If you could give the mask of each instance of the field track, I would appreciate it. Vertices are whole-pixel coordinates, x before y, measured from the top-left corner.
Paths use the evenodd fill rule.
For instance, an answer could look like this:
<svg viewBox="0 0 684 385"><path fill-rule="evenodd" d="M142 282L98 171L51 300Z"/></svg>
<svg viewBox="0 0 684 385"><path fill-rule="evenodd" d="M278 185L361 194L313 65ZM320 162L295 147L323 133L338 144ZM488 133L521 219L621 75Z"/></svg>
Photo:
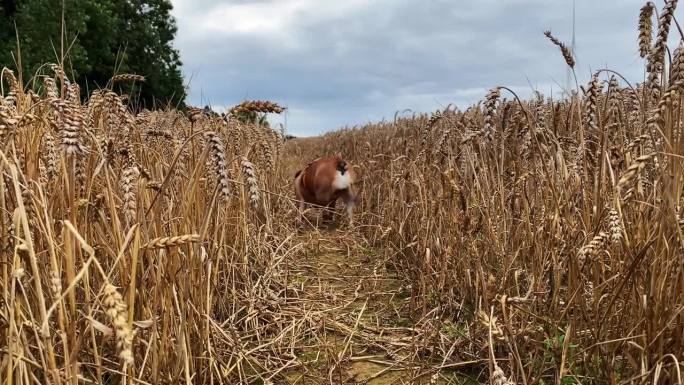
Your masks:
<svg viewBox="0 0 684 385"><path fill-rule="evenodd" d="M412 326L407 309L411 306L408 292L394 272L388 271L383 260L370 249L365 248L349 238L359 235L344 229L323 228L298 237L297 241L307 246L295 256L290 271L291 282L301 295L299 303L302 313L320 323L295 349L302 364L301 368L286 370L288 383L300 383L319 384L338 383L353 384L357 383L380 384L429 383L439 364L429 360L428 356L411 356L411 345L424 336ZM485 362L475 361L454 366L472 370ZM444 369L443 378L435 376L436 384L449 383L443 379L454 374Z"/></svg>

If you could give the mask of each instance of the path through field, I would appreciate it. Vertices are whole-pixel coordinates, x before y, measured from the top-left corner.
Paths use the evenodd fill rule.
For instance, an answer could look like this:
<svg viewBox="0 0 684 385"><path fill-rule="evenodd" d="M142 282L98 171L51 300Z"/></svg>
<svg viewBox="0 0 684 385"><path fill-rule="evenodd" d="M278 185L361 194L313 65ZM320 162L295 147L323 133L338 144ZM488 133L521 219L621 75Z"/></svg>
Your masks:
<svg viewBox="0 0 684 385"><path fill-rule="evenodd" d="M432 384L464 383L465 377L443 370L436 374L440 363L428 360L429 352L416 351L414 347L419 339L426 338L407 317L409 291L373 250L365 247L347 230L326 228L303 230L298 236L303 248L290 267L291 281L305 297L303 304L321 327L310 331L308 340L296 349L296 354L303 365L297 369L286 373L286 384Z"/></svg>

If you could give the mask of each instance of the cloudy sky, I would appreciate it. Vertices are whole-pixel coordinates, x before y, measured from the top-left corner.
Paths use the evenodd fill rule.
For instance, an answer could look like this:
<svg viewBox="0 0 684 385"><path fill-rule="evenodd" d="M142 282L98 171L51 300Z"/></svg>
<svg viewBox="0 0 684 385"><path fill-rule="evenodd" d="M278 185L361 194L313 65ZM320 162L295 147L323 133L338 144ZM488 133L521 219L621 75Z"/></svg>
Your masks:
<svg viewBox="0 0 684 385"><path fill-rule="evenodd" d="M558 50L541 34L547 28L569 45L572 35L572 0L222 0L172 0L179 30L175 45L180 50L185 78L189 85L189 103L198 106L208 104L220 111L245 99L269 99L288 107L287 113L270 119L274 124L283 123L290 134L305 136L393 117L396 111L430 112L451 104L464 108L482 98L489 87L504 84L527 96L535 88L546 94L557 92L566 85L566 67ZM642 81L644 74L637 47L637 18L643 0L576 0L576 40L577 74L581 83L586 83L591 70L606 67L619 71L632 81Z"/></svg>

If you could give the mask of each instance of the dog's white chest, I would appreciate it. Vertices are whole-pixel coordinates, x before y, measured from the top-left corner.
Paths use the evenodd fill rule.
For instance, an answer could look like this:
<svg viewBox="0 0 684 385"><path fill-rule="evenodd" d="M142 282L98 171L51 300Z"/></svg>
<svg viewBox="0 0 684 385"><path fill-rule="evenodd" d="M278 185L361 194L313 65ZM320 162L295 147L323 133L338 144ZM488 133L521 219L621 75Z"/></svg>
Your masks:
<svg viewBox="0 0 684 385"><path fill-rule="evenodd" d="M338 170L335 175L335 177L332 185L335 190L343 190L349 188L351 185L350 173L346 172L343 174Z"/></svg>

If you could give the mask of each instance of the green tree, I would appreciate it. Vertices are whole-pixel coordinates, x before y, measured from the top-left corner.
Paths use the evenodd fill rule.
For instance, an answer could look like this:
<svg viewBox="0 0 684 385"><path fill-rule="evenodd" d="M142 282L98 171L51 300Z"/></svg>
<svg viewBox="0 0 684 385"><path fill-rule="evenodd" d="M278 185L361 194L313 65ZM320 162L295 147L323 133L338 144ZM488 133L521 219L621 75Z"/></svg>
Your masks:
<svg viewBox="0 0 684 385"><path fill-rule="evenodd" d="M13 23L18 7L18 0L0 0L0 26L2 26L0 29L0 48L5 48L9 42L13 41L15 36L13 32ZM4 59L4 52L0 54L0 60Z"/></svg>
<svg viewBox="0 0 684 385"><path fill-rule="evenodd" d="M172 6L169 0L130 0L116 2L117 30L120 36L128 38L119 40L126 43L121 48L123 54L121 72L130 72L146 76L147 80L140 90L138 102L143 106L150 108L156 103L170 103L174 105L181 104L185 97L185 91L180 70L181 63L177 49L173 49L172 44L177 28L174 20L170 14Z"/></svg>
<svg viewBox="0 0 684 385"><path fill-rule="evenodd" d="M177 29L170 13L172 6L169 0L65 0L61 2L53 0L0 0L0 64L14 67L12 52L16 55L15 24L19 33L22 68L25 78L32 76L45 62L57 62L65 50L66 57L64 65L67 73L77 79L84 93L105 86L114 73L133 73L145 76L147 80L143 85L117 84L118 91L129 93L134 104L140 107L151 107L169 103L175 106L183 106L185 91L180 70L181 64L178 52L173 48L172 43ZM64 40L61 33L64 18Z"/></svg>
<svg viewBox="0 0 684 385"><path fill-rule="evenodd" d="M0 29L0 49L4 50L0 54L0 61L5 62L7 61L6 57L8 44L14 41L15 34L13 32L13 25L18 6L17 1L19 0L0 0L0 26L3 26Z"/></svg>
<svg viewBox="0 0 684 385"><path fill-rule="evenodd" d="M60 33L62 26L62 9L55 6L54 1L48 0L17 0L3 3L3 12L6 16L1 28L0 36L9 38L2 40L0 58L4 66L15 67L15 60L21 59L23 76L25 80L31 77L40 66L47 62L55 63L61 51ZM68 47L69 63L75 68L81 69L85 66L87 55L79 42L74 40L78 31L84 30L86 16L82 9L76 6L75 2L65 2L65 30L65 37L64 46ZM19 59L16 43L16 33L18 29L21 54Z"/></svg>

